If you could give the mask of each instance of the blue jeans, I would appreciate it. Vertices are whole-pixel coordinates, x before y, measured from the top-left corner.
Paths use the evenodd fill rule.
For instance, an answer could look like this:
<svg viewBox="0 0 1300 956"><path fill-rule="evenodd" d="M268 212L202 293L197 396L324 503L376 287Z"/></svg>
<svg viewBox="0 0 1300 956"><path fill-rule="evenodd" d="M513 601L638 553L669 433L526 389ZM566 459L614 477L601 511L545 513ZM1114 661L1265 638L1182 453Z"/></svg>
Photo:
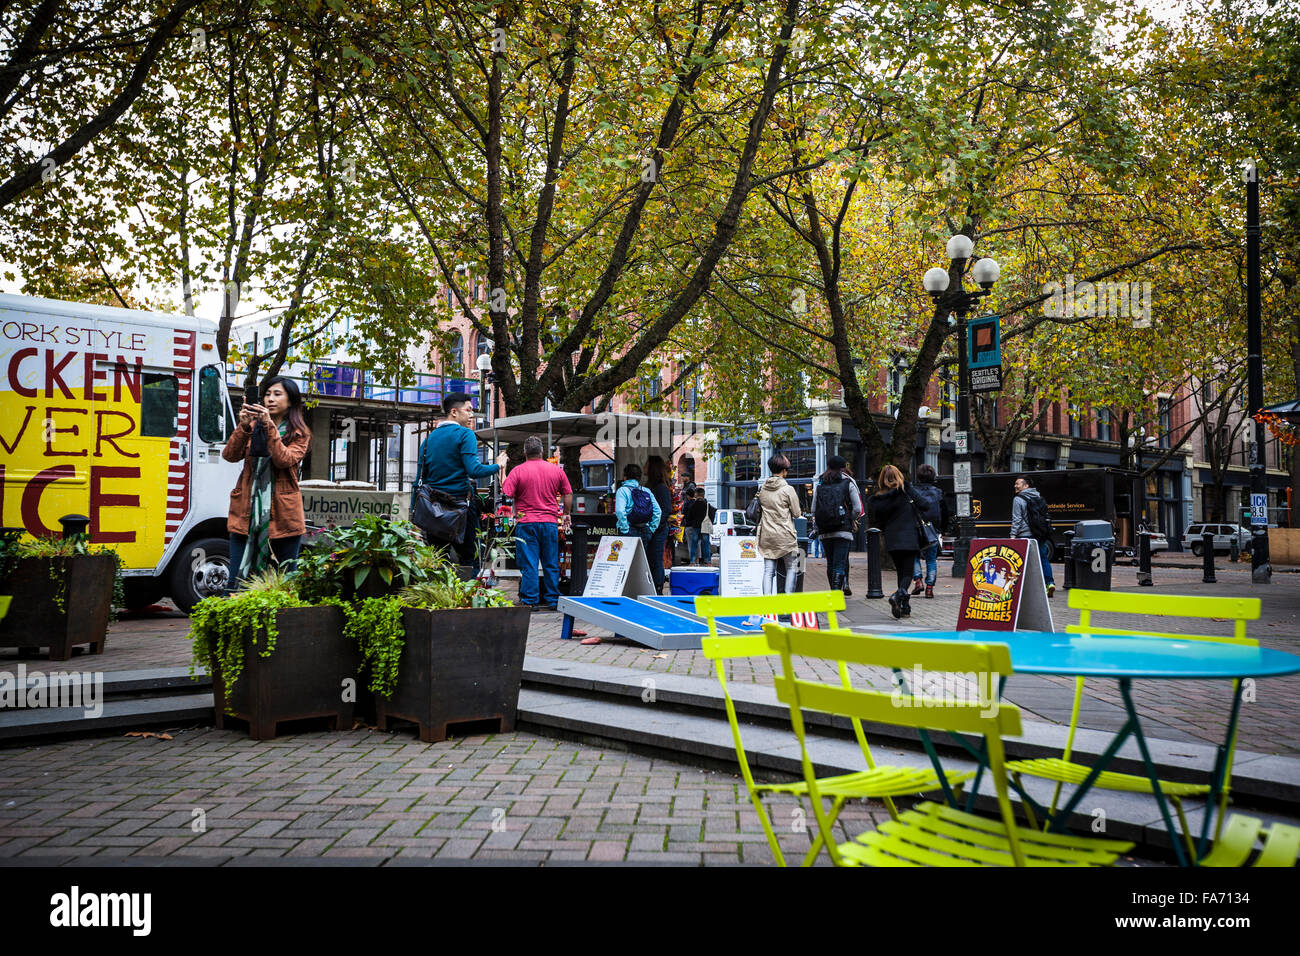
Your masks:
<svg viewBox="0 0 1300 956"><path fill-rule="evenodd" d="M698 527L688 527L689 560L694 561L698 559L707 564L711 559L710 535L706 534Z"/></svg>
<svg viewBox="0 0 1300 956"><path fill-rule="evenodd" d="M521 575L519 591L520 603L532 606L540 603L551 607L558 602L558 567L559 555L558 526L553 522L522 522L515 525L516 558ZM542 574L542 595L539 603L538 578L539 561Z"/></svg>
<svg viewBox="0 0 1300 956"><path fill-rule="evenodd" d="M1050 559L1052 548L1051 542L1038 542L1043 574L1045 585L1054 586L1054 581Z"/></svg>
<svg viewBox="0 0 1300 956"><path fill-rule="evenodd" d="M247 536L232 533L229 537L229 574L226 590L228 594L237 589L238 584L237 577L247 543ZM300 549L301 536L283 538L270 540L272 554L286 571L292 570Z"/></svg>
<svg viewBox="0 0 1300 956"><path fill-rule="evenodd" d="M924 584L933 587L937 580L938 554L939 544L937 543L919 552L915 560L913 578L921 578L923 573L923 560L924 562Z"/></svg>

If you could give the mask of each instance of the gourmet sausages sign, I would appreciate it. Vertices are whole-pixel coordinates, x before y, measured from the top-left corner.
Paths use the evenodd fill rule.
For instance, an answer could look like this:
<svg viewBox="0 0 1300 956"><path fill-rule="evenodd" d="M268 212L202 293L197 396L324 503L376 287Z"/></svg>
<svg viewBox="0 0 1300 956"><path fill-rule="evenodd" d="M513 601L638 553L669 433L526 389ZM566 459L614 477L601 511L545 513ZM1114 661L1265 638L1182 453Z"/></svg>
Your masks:
<svg viewBox="0 0 1300 956"><path fill-rule="evenodd" d="M1037 542L1030 539L974 539L971 544L956 630L1012 631L1017 630L1054 631Z"/></svg>

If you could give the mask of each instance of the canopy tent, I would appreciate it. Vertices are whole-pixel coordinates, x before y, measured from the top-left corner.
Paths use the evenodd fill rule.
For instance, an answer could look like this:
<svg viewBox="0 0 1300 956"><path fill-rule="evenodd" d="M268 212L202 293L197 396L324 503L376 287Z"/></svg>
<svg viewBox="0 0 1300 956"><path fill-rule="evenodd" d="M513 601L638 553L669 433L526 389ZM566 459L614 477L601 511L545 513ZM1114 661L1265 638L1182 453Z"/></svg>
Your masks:
<svg viewBox="0 0 1300 956"><path fill-rule="evenodd" d="M1283 419L1294 425L1300 425L1300 399L1297 399L1261 408L1262 413L1273 415Z"/></svg>

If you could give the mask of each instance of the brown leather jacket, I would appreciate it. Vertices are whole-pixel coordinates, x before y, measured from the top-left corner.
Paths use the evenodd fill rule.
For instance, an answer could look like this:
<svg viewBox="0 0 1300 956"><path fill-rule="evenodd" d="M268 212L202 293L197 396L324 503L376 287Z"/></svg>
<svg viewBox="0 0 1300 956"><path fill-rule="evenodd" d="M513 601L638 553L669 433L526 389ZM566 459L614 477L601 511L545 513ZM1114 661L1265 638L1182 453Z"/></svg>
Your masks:
<svg viewBox="0 0 1300 956"><path fill-rule="evenodd" d="M310 445L310 433L300 434L286 445L276 430L272 429L268 438L268 448L273 467L272 503L269 536L274 539L298 536L306 531L303 503L298 481L298 468ZM222 458L232 462L245 461L245 466L231 495L228 523L228 533L247 535L251 503L253 465L247 454L252 434L238 425L222 451Z"/></svg>

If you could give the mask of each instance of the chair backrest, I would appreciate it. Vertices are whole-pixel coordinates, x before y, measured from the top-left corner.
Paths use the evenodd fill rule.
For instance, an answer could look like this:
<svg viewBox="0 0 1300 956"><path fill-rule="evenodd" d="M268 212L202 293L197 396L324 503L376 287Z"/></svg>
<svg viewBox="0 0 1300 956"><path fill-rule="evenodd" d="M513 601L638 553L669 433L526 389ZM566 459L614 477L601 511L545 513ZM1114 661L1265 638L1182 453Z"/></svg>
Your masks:
<svg viewBox="0 0 1300 956"><path fill-rule="evenodd" d="M917 729L978 734L985 738L990 769L1012 852L1018 865L1025 865L1009 797L1002 737L1022 734L1019 709L1001 702L998 691L1003 677L1012 673L1009 647L1004 644L883 637L852 633L846 630L818 631L765 624L764 629L770 648L782 658L783 675L775 681L777 697L790 707L792 723L799 743L811 804L831 856L839 863L838 851L816 787L816 780L806 745L802 710L807 709ZM926 697L916 691L932 684L927 678L919 689L913 682L908 693L898 689L891 693L853 688L795 677L794 657L816 658L881 667L926 675L957 674L974 678L976 695L958 692L949 697ZM944 680L943 687L956 691L960 686Z"/></svg>
<svg viewBox="0 0 1300 956"><path fill-rule="evenodd" d="M1080 611L1080 624L1068 626L1066 630L1071 633L1115 634L1136 633L1187 640L1201 640L1257 646L1257 641L1246 636L1246 621L1260 619L1262 602L1259 598L1234 598L1207 596L1177 596L1135 592L1070 589L1067 606ZM1230 620L1234 622L1233 636L1225 636L1154 632L1144 627L1114 628L1095 627L1091 622L1091 612L1183 618Z"/></svg>

